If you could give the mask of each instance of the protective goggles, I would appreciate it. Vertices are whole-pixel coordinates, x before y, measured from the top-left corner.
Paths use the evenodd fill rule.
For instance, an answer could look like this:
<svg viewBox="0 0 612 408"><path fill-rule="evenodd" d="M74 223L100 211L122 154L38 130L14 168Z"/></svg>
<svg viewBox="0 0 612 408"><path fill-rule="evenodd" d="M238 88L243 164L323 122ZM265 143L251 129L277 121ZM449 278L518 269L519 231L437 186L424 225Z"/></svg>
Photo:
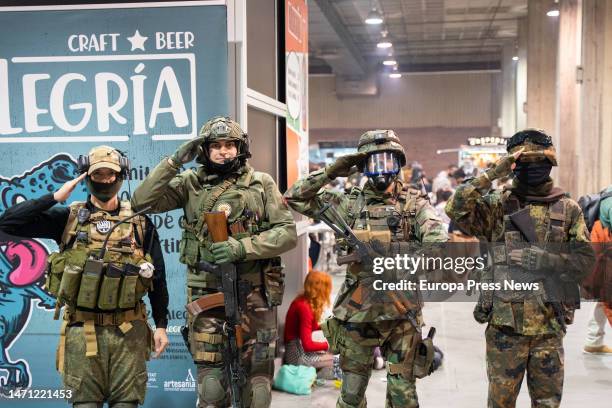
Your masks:
<svg viewBox="0 0 612 408"><path fill-rule="evenodd" d="M391 174L395 175L399 173L400 169L400 162L397 153L388 151L374 153L368 156L365 166L364 173L368 176L375 176Z"/></svg>

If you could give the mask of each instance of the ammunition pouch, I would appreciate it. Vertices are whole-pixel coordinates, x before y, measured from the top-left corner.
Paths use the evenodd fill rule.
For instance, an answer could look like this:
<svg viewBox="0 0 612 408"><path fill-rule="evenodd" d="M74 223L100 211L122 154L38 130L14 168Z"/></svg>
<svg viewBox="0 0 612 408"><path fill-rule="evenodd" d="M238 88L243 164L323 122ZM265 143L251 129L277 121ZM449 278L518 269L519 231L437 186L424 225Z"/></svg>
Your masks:
<svg viewBox="0 0 612 408"><path fill-rule="evenodd" d="M118 299L121 280L122 270L114 264L108 264L106 271L102 279L98 302L98 307L102 310L114 310L118 308Z"/></svg>
<svg viewBox="0 0 612 408"><path fill-rule="evenodd" d="M47 261L47 272L45 286L46 290L52 295L56 297L58 296L63 273L65 266L65 259L62 253L57 252L53 252L48 256Z"/></svg>
<svg viewBox="0 0 612 408"><path fill-rule="evenodd" d="M323 333L329 345L329 351L334 354L340 353L338 346L338 335L340 331L340 320L330 317L323 322L320 326Z"/></svg>
<svg viewBox="0 0 612 408"><path fill-rule="evenodd" d="M100 281L102 280L103 266L103 262L89 258L85 264L82 277L77 300L77 306L91 309L95 308L98 300L99 289Z"/></svg>
<svg viewBox="0 0 612 408"><path fill-rule="evenodd" d="M57 299L62 304L66 304L73 307L76 303L82 272L82 267L75 265L66 265L63 272L59 288Z"/></svg>
<svg viewBox="0 0 612 408"><path fill-rule="evenodd" d="M416 378L423 378L429 375L433 372L435 351L433 340L428 337L421 340L419 335L416 340L419 341L415 348L415 352L414 356L412 374Z"/></svg>
<svg viewBox="0 0 612 408"><path fill-rule="evenodd" d="M280 256L265 260L264 266L262 268L262 279L266 302L270 308L280 305L282 303L285 285L284 282L284 278L285 274L283 272L284 266L282 265Z"/></svg>

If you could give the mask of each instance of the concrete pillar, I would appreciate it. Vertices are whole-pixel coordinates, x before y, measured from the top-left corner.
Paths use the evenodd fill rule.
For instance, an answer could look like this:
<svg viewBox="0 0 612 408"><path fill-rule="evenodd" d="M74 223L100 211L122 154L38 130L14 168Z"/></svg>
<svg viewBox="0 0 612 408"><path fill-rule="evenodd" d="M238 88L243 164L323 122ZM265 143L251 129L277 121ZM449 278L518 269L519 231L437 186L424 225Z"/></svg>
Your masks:
<svg viewBox="0 0 612 408"><path fill-rule="evenodd" d="M582 33L581 29L582 17L582 0L561 0L559 4L560 8L557 74L557 102L556 129L554 135L560 168L556 173L556 180L559 186L562 187L574 197L578 197L578 163L580 159L580 99L581 87L580 83L581 78L576 76L581 63L581 49Z"/></svg>
<svg viewBox="0 0 612 408"><path fill-rule="evenodd" d="M527 112L526 108L527 96L527 66L528 56L527 52L528 34L528 22L527 18L522 18L518 20L518 38L517 40L518 50L517 54L519 58L516 65L516 106L515 110L516 114L516 129L521 130L527 128Z"/></svg>
<svg viewBox="0 0 612 408"><path fill-rule="evenodd" d="M527 76L527 127L539 128L551 134L555 133L556 87L557 50L558 32L558 17L548 17L545 13L555 5L552 0L528 1Z"/></svg>
<svg viewBox="0 0 612 408"><path fill-rule="evenodd" d="M583 82L582 86L581 105L582 118L581 123L581 137L578 143L580 150L580 156L578 162L578 194L590 193L599 191L605 187L612 184L612 31L612 0L582 0L583 4L582 36L583 34L582 50Z"/></svg>
<svg viewBox="0 0 612 408"><path fill-rule="evenodd" d="M500 118L501 135L507 137L515 133L516 129L516 69L518 61L512 59L516 54L516 47L512 44L508 44L503 47L502 54L502 67L501 80L502 84Z"/></svg>

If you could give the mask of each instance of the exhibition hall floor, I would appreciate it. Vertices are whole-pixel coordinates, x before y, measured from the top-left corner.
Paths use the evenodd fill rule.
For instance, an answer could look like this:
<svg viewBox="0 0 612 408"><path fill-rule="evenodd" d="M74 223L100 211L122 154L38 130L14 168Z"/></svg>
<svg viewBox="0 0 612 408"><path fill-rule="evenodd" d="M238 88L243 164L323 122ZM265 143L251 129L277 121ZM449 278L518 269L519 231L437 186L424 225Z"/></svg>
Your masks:
<svg viewBox="0 0 612 408"><path fill-rule="evenodd" d="M434 407L472 408L486 407L487 386L485 364L484 325L479 325L472 317L473 303L431 303L426 305L424 312L425 322L437 328L436 343L445 353L444 366L431 376L417 382L420 406L425 408ZM583 303L582 308L576 312L575 323L569 327L565 340L565 382L563 400L561 406L568 408L609 408L612 397L612 356L585 355L582 351L587 323L595 306L591 303ZM334 406L339 393L330 380L325 386L315 388L310 396L296 396L274 390L272 407L328 408ZM386 370L374 370L367 391L368 408L384 407L386 382ZM529 407L530 403L525 380L516 407ZM340 272L334 275L334 291L338 290L343 278ZM612 346L612 328L607 327L607 344Z"/></svg>

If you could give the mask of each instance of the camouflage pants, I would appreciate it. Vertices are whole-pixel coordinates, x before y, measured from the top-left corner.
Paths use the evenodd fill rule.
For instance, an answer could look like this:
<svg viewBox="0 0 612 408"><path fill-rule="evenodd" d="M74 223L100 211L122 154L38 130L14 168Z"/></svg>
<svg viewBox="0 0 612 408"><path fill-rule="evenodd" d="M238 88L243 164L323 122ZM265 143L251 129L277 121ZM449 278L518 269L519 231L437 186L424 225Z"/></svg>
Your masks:
<svg viewBox="0 0 612 408"><path fill-rule="evenodd" d="M107 401L112 404L119 402L133 402L144 403L147 380L146 362L150 355L151 334L147 323L143 321L132 321L133 327L124 334L117 326L95 326L98 351L97 357L86 357L86 343L83 326L75 325L67 327L66 334L63 380L65 388L73 393L70 402L74 403Z"/></svg>
<svg viewBox="0 0 612 408"><path fill-rule="evenodd" d="M559 407L562 395L564 371L562 333L545 335L527 336L515 333L510 329L489 325L486 330L487 373L489 382L488 401L488 408L510 408L515 406L525 371L527 372L527 384L533 407L541 408L546 407Z"/></svg>
<svg viewBox="0 0 612 408"><path fill-rule="evenodd" d="M374 356L374 349L380 345L382 354L390 365L405 362L411 365L411 361L405 361L415 338L416 332L413 325L407 320L397 320L363 323L349 323L334 319L337 326L330 342L335 345L340 354L340 365L343 372L343 379L340 397L337 402L337 408L362 408L367 406L365 394L371 373ZM387 377L386 408L415 408L419 406L417 397L415 381L411 374L392 374L388 372Z"/></svg>
<svg viewBox="0 0 612 408"><path fill-rule="evenodd" d="M271 403L271 387L274 370L274 362L277 333L277 313L276 308L269 308L259 292L259 287L247 296L247 312L242 315L242 334L244 343L241 352L241 361L247 377L246 385L242 391L242 399L245 407L260 408L268 408ZM224 320L224 311L220 309L213 309L200 313L190 324L190 349L198 370L198 408L226 407L230 406L231 398L227 376L224 371L224 363L221 353L226 344L227 338L221 333Z"/></svg>

